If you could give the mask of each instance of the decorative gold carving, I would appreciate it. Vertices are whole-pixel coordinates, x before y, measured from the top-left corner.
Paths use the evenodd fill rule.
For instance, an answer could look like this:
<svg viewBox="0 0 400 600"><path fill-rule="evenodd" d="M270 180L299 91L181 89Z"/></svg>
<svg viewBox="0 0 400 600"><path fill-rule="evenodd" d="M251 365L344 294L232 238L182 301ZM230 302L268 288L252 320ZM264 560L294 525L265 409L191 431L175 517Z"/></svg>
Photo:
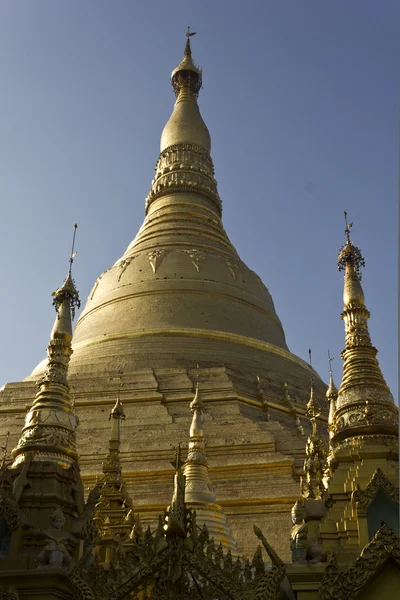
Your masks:
<svg viewBox="0 0 400 600"><path fill-rule="evenodd" d="M153 271L153 273L156 273L157 269L157 268L165 257L169 250L157 248L147 254L149 261Z"/></svg>
<svg viewBox="0 0 400 600"><path fill-rule="evenodd" d="M352 600L356 598L360 598L360 592L365 589L369 582L372 578L389 558L395 561L400 568L400 541L398 536L384 523L372 540L362 551L360 555L349 569L345 572L339 571L335 557L332 557L327 566L319 590L321 600L332 600L333 597L337 600Z"/></svg>
<svg viewBox="0 0 400 600"><path fill-rule="evenodd" d="M236 280L239 269L240 268L239 263L231 261L232 260L226 259L225 262L231 274L233 279Z"/></svg>
<svg viewBox="0 0 400 600"><path fill-rule="evenodd" d="M133 256L129 256L129 257L121 259L116 264L117 272L118 276L117 279L118 283L121 280L122 276L126 270L129 265L135 257Z"/></svg>
<svg viewBox="0 0 400 600"><path fill-rule="evenodd" d="M193 249L189 250L181 250L188 255L197 272L199 272L201 264L206 260L206 255L203 251L196 249Z"/></svg>
<svg viewBox="0 0 400 600"><path fill-rule="evenodd" d="M373 426L375 430L381 426L397 426L397 422L398 416L397 407L386 402L382 402L378 400L364 400L343 406L336 410L331 429L335 435L343 430L358 429Z"/></svg>
<svg viewBox="0 0 400 600"><path fill-rule="evenodd" d="M356 503L358 514L366 514L368 506L380 488L383 489L393 500L399 503L399 490L386 476L382 469L378 467L364 491L357 484L357 489L353 492L352 497L353 501Z"/></svg>
<svg viewBox="0 0 400 600"><path fill-rule="evenodd" d="M63 285L54 292L52 293L53 299L53 304L56 310L59 317L60 317L60 309L64 302L67 301L71 312L72 320L74 319L75 313L76 308L79 309L81 304L78 291L75 286L75 282L72 277L71 268L70 269L67 277L64 281ZM70 260L71 267L72 265L72 257Z"/></svg>

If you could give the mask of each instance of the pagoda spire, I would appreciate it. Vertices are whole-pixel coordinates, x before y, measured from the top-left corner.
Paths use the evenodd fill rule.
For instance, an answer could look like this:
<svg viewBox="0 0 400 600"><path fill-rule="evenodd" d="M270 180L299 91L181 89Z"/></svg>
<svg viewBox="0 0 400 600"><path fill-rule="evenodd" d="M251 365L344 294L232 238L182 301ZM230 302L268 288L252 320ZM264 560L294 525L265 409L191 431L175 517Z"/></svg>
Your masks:
<svg viewBox="0 0 400 600"><path fill-rule="evenodd" d="M325 445L318 431L317 424L317 419L320 415L322 411L315 397L314 388L314 377L311 362L311 350L309 350L311 375L310 386L310 398L307 404L306 411L306 416L311 420L311 431L306 443L306 457L304 463L304 476L301 482L301 493L304 498L317 499L322 497L325 491L323 480L326 467L326 452Z"/></svg>
<svg viewBox="0 0 400 600"><path fill-rule="evenodd" d="M101 539L99 543L99 552L104 562L111 562L118 540L127 541L137 521L134 515L132 503L123 478L120 460L121 430L121 423L126 417L120 398L119 393L116 402L110 413L109 418L111 422L111 430L108 453L102 465L103 477L98 483L100 489L99 498L95 509L94 518L101 533Z"/></svg>
<svg viewBox="0 0 400 600"><path fill-rule="evenodd" d="M215 539L217 546L220 542L226 550L230 549L233 554L237 554L236 542L233 537L222 508L217 502L210 478L205 450L204 415L206 411L200 392L199 384L197 380L195 394L190 406L192 417L189 436L188 453L183 472L185 477L185 503L196 510L197 518L197 523L201 526L205 523L211 536Z"/></svg>
<svg viewBox="0 0 400 600"><path fill-rule="evenodd" d="M333 418L331 444L336 446L348 438L367 434L380 435L397 435L398 412L391 393L386 383L376 358L377 350L372 344L367 324L370 314L365 305L364 293L361 284L361 267L366 265L360 250L353 243L350 238L350 231L352 224L347 222L347 213L345 213L346 226L345 230L346 242L338 254L338 269L344 272L344 308L341 317L345 325L345 347L341 354L343 361L343 376L336 403L336 411Z"/></svg>
<svg viewBox="0 0 400 600"><path fill-rule="evenodd" d="M151 205L160 197L167 197L171 202L171 195L178 193L200 195L214 213L221 217L222 206L214 176L214 166L210 155L211 145L211 139L208 129L201 116L197 100L202 84L202 69L195 64L193 60L190 39L195 33L188 28L183 57L178 66L172 71L171 82L176 98L174 109L161 135L160 154L156 167L156 175L152 183L152 187L146 201L146 214L149 214Z"/></svg>
<svg viewBox="0 0 400 600"><path fill-rule="evenodd" d="M13 468L28 458L34 462L45 461L52 461L66 468L76 463L77 459L76 444L76 430L78 421L70 395L67 380L69 363L72 352L72 323L75 313L75 309L80 307L79 295L72 277L72 265L75 254L74 247L77 224L74 228L73 243L68 274L62 286L53 293L53 304L57 313L47 349L47 362L45 372L37 384L39 389L31 408L27 413L24 427L17 447L12 453L14 460Z"/></svg>

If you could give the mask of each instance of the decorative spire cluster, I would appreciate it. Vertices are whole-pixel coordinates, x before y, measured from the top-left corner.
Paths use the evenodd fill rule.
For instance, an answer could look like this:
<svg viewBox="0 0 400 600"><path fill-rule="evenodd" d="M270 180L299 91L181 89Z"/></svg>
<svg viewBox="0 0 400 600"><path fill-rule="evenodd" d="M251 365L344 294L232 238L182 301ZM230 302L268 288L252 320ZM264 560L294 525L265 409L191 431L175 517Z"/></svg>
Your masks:
<svg viewBox="0 0 400 600"><path fill-rule="evenodd" d="M369 434L397 434L397 410L376 358L377 349L372 345L367 323L370 314L365 305L364 296L360 280L360 268L366 264L361 252L350 239L350 231L352 224L347 223L347 213L345 213L346 229L345 227L346 245L339 251L338 262L339 270L344 270L344 309L340 317L344 320L346 337L345 348L341 354L344 361L343 376L336 403L336 410L331 418L331 441L334 447L349 437Z"/></svg>
<svg viewBox="0 0 400 600"><path fill-rule="evenodd" d="M126 418L122 404L118 395L116 402L110 413L109 419L112 423L108 454L102 465L103 477L99 482L100 490L99 499L96 505L94 519L101 534L100 548L103 547L103 559L107 562L110 546L115 545L117 538L126 542L137 525L137 519L134 515L131 500L127 491L125 482L122 476L122 470L120 460L121 430L121 422Z"/></svg>
<svg viewBox="0 0 400 600"><path fill-rule="evenodd" d="M47 350L47 366L42 378L37 383L39 389L31 408L27 414L22 434L17 447L12 453L14 460L14 466L26 460L27 454L31 454L34 461L54 461L62 466L67 467L75 463L77 459L76 444L76 431L78 420L70 397L67 379L69 362L72 352L72 322L76 308L80 307L79 295L72 277L72 263L75 255L74 248L77 225L75 224L74 229L72 250L68 275L62 286L53 293L53 301L57 314Z"/></svg>
<svg viewBox="0 0 400 600"><path fill-rule="evenodd" d="M309 351L311 375L310 386L310 398L307 404L306 415L311 420L311 432L307 440L306 449L306 457L304 463L304 476L301 482L301 492L304 498L321 498L326 490L323 481L326 465L326 450L324 442L318 431L317 424L317 419L320 415L322 411L320 406L315 398L314 389L314 378L311 361L311 349Z"/></svg>

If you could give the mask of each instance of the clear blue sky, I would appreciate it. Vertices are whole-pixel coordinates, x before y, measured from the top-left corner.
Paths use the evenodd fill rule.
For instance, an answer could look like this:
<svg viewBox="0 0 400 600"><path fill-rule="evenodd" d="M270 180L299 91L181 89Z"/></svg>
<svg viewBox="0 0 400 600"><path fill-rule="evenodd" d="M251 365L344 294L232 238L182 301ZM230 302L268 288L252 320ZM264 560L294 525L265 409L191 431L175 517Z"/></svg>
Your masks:
<svg viewBox="0 0 400 600"><path fill-rule="evenodd" d="M212 153L224 209L224 225L243 260L261 276L273 296L291 351L305 359L311 346L316 369L327 380L327 347L333 353L336 383L341 381L340 351L344 343L342 308L342 277L336 269L337 252L344 240L343 209L354 223L353 237L366 259L363 282L368 307L371 312L370 329L385 377L397 397L397 223L400 9L399 0L334 0L217 1L3 0L0 4L0 166L2 314L0 384L27 376L44 355L54 316L50 295L66 275L73 223L79 224L74 275L84 303L97 276L114 263L134 237L143 219L144 207L158 153L160 133L175 102L168 76L181 58L187 24L198 33L192 44L195 60L203 66L204 87L200 96L201 111L212 135Z"/></svg>

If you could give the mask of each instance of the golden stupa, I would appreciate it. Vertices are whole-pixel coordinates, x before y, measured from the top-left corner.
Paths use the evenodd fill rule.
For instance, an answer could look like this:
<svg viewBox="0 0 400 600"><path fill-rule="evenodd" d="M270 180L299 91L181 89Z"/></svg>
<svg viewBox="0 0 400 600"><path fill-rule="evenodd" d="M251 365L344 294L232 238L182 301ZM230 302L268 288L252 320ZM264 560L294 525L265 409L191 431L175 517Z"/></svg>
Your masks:
<svg viewBox="0 0 400 600"><path fill-rule="evenodd" d="M84 482L90 485L101 471L101 463L106 453L104 413L111 408L119 391L127 417L121 459L127 483L136 507L144 506L142 518L152 520L168 502L171 473L170 453L177 440L187 443L188 408L197 382L207 409L208 461L219 503L224 507L235 537L241 540L241 550L250 551L243 531L251 513L257 510L272 542L283 555L288 552L286 541L281 538L280 528L290 526L290 508L297 496L297 484L304 455L304 428L309 427L305 414L310 378L310 366L288 350L283 329L269 291L256 273L241 261L222 225L222 203L218 193L210 151L210 135L200 113L197 99L202 83L202 71L193 63L189 37L182 61L172 72L171 81L176 97L174 109L161 135L160 154L146 205L144 223L122 257L96 280L75 328L70 369L70 385L81 422L78 448ZM43 361L23 383L6 385L2 393L4 404L12 397L13 402L6 427L16 436L20 427L14 417L34 394L34 383L46 368ZM315 372L315 389L321 396L326 388ZM326 411L318 422L327 423Z"/></svg>
<svg viewBox="0 0 400 600"><path fill-rule="evenodd" d="M74 255L72 250L68 277L52 296L57 315L47 350L47 357L24 382L5 385L0 392L4 444L0 470L0 600L202 600L376 600L392 600L400 588L399 490L398 483L398 410L381 371L369 333L367 309L361 284L362 253L352 242L346 214L346 242L338 255L338 268L344 271L344 323L343 378L337 391L331 370L328 390L310 366L290 353L270 295L258 277L241 262L222 227L221 208L210 156L210 137L197 106L202 74L192 61L189 30L184 57L170 78L177 98L174 110L162 134L160 154L142 228L121 259L97 279L72 336L72 321L80 300L71 271Z"/></svg>

